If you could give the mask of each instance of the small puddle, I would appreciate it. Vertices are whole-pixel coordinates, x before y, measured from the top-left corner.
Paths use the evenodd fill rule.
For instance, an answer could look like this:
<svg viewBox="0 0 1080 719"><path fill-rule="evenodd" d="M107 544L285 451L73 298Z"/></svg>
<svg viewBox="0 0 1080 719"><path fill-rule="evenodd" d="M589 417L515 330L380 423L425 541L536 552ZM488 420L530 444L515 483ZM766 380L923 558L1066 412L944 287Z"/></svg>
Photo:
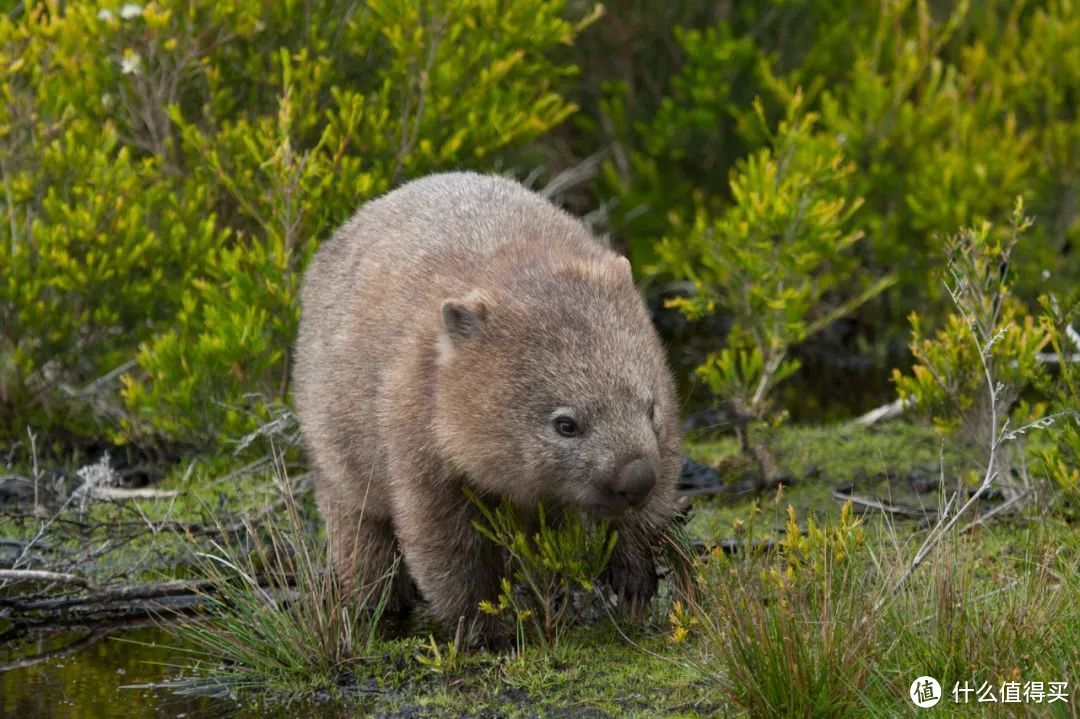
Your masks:
<svg viewBox="0 0 1080 719"><path fill-rule="evenodd" d="M204 718L229 716L237 712L239 705L225 700L182 696L163 688L147 688L138 686L158 683L176 677L189 659L174 648L177 640L159 627L145 626L140 628L89 629L44 633L0 645L0 665L10 668L0 672L0 716L51 719L162 717Z"/></svg>

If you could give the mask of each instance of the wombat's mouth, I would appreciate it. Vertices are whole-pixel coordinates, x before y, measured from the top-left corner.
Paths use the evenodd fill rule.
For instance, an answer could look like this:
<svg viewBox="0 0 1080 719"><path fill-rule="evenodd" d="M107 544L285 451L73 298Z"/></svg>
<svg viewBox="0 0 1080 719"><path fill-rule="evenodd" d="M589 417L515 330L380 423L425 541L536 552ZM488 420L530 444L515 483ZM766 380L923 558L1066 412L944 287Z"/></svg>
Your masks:
<svg viewBox="0 0 1080 719"><path fill-rule="evenodd" d="M599 518L610 519L619 517L629 512L635 507L625 498L617 494L609 492L603 492L596 495L592 501L582 508L589 514Z"/></svg>

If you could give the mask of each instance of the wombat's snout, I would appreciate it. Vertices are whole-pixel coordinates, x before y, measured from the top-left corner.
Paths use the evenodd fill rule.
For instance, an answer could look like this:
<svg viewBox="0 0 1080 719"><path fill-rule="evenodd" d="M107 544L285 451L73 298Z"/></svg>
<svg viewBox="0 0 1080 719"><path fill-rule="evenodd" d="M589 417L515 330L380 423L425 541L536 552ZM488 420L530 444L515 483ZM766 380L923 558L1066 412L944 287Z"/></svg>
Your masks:
<svg viewBox="0 0 1080 719"><path fill-rule="evenodd" d="M612 480L609 486L610 491L631 506L636 507L642 505L656 484L656 474L651 463L640 458L631 461L622 467Z"/></svg>

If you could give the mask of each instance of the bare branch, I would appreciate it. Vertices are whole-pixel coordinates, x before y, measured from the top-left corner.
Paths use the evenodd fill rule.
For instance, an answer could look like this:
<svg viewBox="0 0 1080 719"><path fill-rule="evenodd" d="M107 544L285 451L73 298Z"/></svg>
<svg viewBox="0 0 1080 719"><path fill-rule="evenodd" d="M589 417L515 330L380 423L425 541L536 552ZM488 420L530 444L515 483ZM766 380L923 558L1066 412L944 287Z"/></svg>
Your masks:
<svg viewBox="0 0 1080 719"><path fill-rule="evenodd" d="M852 423L864 426L872 426L878 422L895 418L901 416L906 410L914 405L914 400L910 397L903 397L884 405L878 407L856 418Z"/></svg>
<svg viewBox="0 0 1080 719"><path fill-rule="evenodd" d="M90 498L108 501L118 501L138 499L165 499L176 498L179 494L179 490L161 490L150 488L134 488L104 487L88 487L83 493Z"/></svg>
<svg viewBox="0 0 1080 719"><path fill-rule="evenodd" d="M850 501L855 505L877 510L890 514L912 518L925 519L931 518L936 514L912 507L885 503L874 499L851 494L838 490L833 490L832 495L835 499L845 502Z"/></svg>
<svg viewBox="0 0 1080 719"><path fill-rule="evenodd" d="M0 581L9 582L50 582L77 585L88 589L96 586L89 579L75 574L42 570L0 569Z"/></svg>

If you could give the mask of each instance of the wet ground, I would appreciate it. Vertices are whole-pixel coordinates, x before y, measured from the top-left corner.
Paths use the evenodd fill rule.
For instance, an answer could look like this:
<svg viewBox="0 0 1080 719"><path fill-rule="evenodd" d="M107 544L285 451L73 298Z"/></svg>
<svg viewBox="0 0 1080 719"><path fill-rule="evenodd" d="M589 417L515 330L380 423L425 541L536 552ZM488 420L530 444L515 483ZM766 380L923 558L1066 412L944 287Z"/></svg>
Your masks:
<svg viewBox="0 0 1080 719"><path fill-rule="evenodd" d="M177 675L184 660L174 648L175 642L164 630L151 626L133 628L123 627L78 629L32 635L0 647L0 677L0 716L51 719L116 719L138 717L171 717L204 718L231 716L238 706L230 701L181 696L169 690L146 687Z"/></svg>

